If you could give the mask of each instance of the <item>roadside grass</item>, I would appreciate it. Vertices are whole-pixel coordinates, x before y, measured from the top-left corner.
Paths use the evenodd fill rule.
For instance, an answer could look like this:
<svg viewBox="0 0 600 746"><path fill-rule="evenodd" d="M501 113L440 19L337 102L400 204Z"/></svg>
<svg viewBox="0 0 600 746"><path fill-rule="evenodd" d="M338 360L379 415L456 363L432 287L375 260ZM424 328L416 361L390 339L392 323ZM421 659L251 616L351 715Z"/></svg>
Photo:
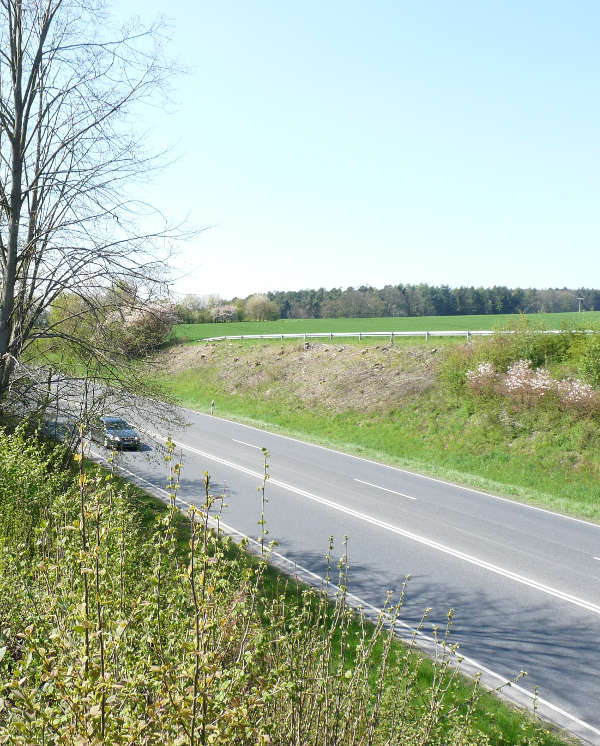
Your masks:
<svg viewBox="0 0 600 746"><path fill-rule="evenodd" d="M214 366L206 365L200 370L186 369L163 375L160 380L181 405L209 413L211 401L215 402L215 414L361 456L493 493L514 497L534 505L577 517L600 522L600 432L593 420L582 421L573 414L543 408L516 413L496 403L476 408L470 399L453 402L438 386L405 398L392 409L369 412L333 411L315 404L309 406L296 398L283 386L268 382L249 391L227 391Z"/></svg>
<svg viewBox="0 0 600 746"><path fill-rule="evenodd" d="M575 325L592 324L600 322L600 311L583 312L545 313L519 315L515 314L444 316L359 318L291 319L259 322L251 321L226 323L180 324L174 326L171 336L174 339L193 341L209 337L252 334L274 334L326 332L411 331L474 331L500 328L520 319L526 318L549 328L560 329L564 325Z"/></svg>

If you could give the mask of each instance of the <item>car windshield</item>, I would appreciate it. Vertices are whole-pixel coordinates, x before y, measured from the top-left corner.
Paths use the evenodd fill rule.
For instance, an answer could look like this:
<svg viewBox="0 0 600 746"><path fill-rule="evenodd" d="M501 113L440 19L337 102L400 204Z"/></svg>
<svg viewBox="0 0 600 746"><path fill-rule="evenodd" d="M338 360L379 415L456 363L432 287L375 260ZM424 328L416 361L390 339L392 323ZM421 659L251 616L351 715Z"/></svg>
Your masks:
<svg viewBox="0 0 600 746"><path fill-rule="evenodd" d="M131 429L129 424L125 420L118 418L105 421L105 425L108 430L116 430Z"/></svg>

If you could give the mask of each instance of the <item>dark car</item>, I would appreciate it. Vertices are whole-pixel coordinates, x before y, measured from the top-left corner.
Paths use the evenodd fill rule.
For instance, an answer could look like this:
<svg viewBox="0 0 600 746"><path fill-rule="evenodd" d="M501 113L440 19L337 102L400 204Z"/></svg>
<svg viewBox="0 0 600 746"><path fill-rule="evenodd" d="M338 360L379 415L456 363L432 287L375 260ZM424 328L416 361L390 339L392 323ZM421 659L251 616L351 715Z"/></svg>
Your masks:
<svg viewBox="0 0 600 746"><path fill-rule="evenodd" d="M115 416L104 416L92 421L90 428L90 435L93 440L104 445L107 448L127 448L138 449L140 444L140 437L137 431L128 423L123 418Z"/></svg>

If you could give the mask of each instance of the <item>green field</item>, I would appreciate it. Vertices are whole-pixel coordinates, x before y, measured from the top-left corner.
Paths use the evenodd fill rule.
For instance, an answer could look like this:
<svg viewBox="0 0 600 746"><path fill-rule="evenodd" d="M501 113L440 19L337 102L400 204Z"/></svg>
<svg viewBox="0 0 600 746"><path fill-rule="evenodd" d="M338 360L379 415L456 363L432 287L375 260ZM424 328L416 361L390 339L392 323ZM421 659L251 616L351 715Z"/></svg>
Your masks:
<svg viewBox="0 0 600 746"><path fill-rule="evenodd" d="M513 314L495 315L440 316L408 317L299 319L286 319L264 322L251 321L228 323L180 324L175 326L172 334L173 338L190 341L209 337L260 334L278 334L330 332L420 331L485 330L503 327L523 317ZM574 312L524 315L529 319L550 328L560 329L564 325L590 325L600 323L600 311L578 313Z"/></svg>

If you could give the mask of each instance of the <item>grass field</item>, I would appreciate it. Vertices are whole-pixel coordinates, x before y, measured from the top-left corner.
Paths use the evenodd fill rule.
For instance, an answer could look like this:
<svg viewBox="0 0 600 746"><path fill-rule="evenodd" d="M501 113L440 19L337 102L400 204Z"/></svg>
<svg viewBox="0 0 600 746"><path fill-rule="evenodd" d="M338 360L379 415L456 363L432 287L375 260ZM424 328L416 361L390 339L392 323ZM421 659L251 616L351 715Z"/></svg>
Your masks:
<svg viewBox="0 0 600 746"><path fill-rule="evenodd" d="M313 319L287 319L265 322L250 321L229 323L181 324L174 326L172 336L177 339L191 341L208 337L253 334L277 334L325 332L414 331L485 330L503 327L520 318L517 314L494 315L440 316L408 317ZM549 328L559 329L564 325L596 324L600 322L600 311L576 313L530 314L524 316Z"/></svg>

